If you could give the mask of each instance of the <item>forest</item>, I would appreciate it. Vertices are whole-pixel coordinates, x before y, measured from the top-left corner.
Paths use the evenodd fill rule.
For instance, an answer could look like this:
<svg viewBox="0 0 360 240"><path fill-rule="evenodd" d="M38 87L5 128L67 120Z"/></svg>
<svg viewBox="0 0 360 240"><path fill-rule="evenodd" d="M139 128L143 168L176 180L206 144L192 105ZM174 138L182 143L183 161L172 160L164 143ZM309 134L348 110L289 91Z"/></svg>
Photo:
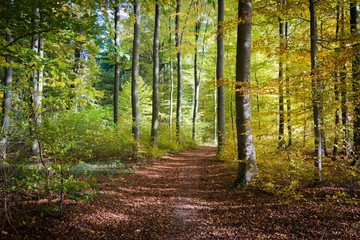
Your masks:
<svg viewBox="0 0 360 240"><path fill-rule="evenodd" d="M357 0L68 0L0 0L0 99L1 103L0 166L0 239L273 239L360 239L360 39L359 4Z"/></svg>

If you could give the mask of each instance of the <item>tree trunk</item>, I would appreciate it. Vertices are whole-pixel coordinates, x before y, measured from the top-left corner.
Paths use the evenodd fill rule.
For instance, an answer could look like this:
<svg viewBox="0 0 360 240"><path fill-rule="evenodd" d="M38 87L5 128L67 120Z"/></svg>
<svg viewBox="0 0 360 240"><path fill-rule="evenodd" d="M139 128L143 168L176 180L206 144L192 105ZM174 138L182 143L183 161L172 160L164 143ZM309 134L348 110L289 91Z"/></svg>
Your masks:
<svg viewBox="0 0 360 240"><path fill-rule="evenodd" d="M281 149L285 149L286 146L284 132L285 134L285 120L284 99L284 67L283 69L284 62L283 64L284 57L283 57L285 48L284 44L285 32L285 25L282 18L280 16L279 19L279 34L280 38L279 51L279 70L278 74L279 78L279 127L278 144L278 148ZM284 0L282 0L281 3L281 8L283 8L285 3Z"/></svg>
<svg viewBox="0 0 360 240"><path fill-rule="evenodd" d="M336 106L334 120L335 118L334 124L335 122L335 132L333 148L332 155L332 160L336 160L339 153L339 138L340 138L339 134L340 124L340 107ZM342 12L341 19L341 27L343 31L343 0L338 0L336 8L336 23L335 40L339 42L340 22L340 1L342 1L341 8L341 14ZM341 102L340 101L340 96L339 75L339 67L337 63L335 63L334 80L334 95L335 103ZM335 58L339 57L339 55L340 49L335 49Z"/></svg>
<svg viewBox="0 0 360 240"><path fill-rule="evenodd" d="M160 25L160 6L159 6L157 1L156 0L155 11L155 25L153 45L153 84L152 107L152 116L151 139L151 145L156 146L157 146L158 142L158 130L159 122L158 118L159 112L159 47Z"/></svg>
<svg viewBox="0 0 360 240"><path fill-rule="evenodd" d="M114 76L114 85L113 106L114 122L117 126L118 125L119 115L119 99L120 79L120 58L119 54L120 40L120 3L116 3L118 4L114 7L114 9L115 35L114 39L115 43L115 55Z"/></svg>
<svg viewBox="0 0 360 240"><path fill-rule="evenodd" d="M43 74L43 70L39 71L38 70L36 65L33 70L32 83L33 84L32 103L31 107L32 123L33 123L32 130L33 143L32 148L32 156L40 156L40 142L38 136L38 128L40 124L41 120L41 108L43 81L42 83ZM43 46L39 46L45 42L40 38L40 34L36 33L33 36L31 48L41 59L43 56ZM40 18L39 9L35 8L34 12L33 25L35 29L39 26Z"/></svg>
<svg viewBox="0 0 360 240"><path fill-rule="evenodd" d="M315 164L318 169L318 181L322 181L322 172L321 174L322 166L322 149L323 151L322 142L323 144L321 125L321 105L322 107L321 99L321 95L322 87L317 73L318 69L316 60L317 52L317 31L316 12L314 0L309 0L310 20L310 25L311 47L311 74L312 84L313 98L312 102L313 108L314 133L315 138L314 143L315 141L315 148L316 162Z"/></svg>
<svg viewBox="0 0 360 240"><path fill-rule="evenodd" d="M237 143L239 167L238 170L238 174L236 184L241 185L251 182L258 173L257 168L255 149L252 132L251 108L250 101L250 67L251 45L252 6L252 0L239 0L238 13L239 24L237 30L237 43L236 66L236 115L237 137L238 143Z"/></svg>
<svg viewBox="0 0 360 240"><path fill-rule="evenodd" d="M291 92L290 77L288 76L286 76L286 94L287 98L286 102L287 108L287 124L288 138L288 142L287 147L293 146L292 145L293 140L292 137L292 116L291 97ZM287 22L285 22L285 43L286 57L288 60L288 41L289 23ZM285 69L287 74L289 72L288 65L287 64Z"/></svg>
<svg viewBox="0 0 360 240"><path fill-rule="evenodd" d="M8 65L6 68L6 72L4 84L4 95L2 105L2 115L3 113L2 120L1 136L0 147L0 159L4 159L6 158L8 142L8 132L10 128L10 119L11 119L10 115L11 109L12 87L13 73L12 60L11 58L7 56L6 58L6 62ZM7 41L9 45L13 42L13 38L11 34L11 30L10 28L8 32L7 30ZM11 25L9 24L9 29ZM10 4L9 9L11 6Z"/></svg>
<svg viewBox="0 0 360 240"><path fill-rule="evenodd" d="M140 116L139 97L138 88L139 66L139 58L140 36L140 4L138 0L134 0L134 12L135 16L134 31L133 45L132 62L132 85L131 89L132 115L133 124L132 129L134 139L133 150L133 158L138 159L138 154L140 138Z"/></svg>
<svg viewBox="0 0 360 240"><path fill-rule="evenodd" d="M175 29L175 38L176 42L177 60L177 96L176 117L176 132L177 140L180 144L181 140L181 136L180 138L181 130L182 106L182 97L183 93L182 78L182 53L181 44L180 23L180 12L181 8L180 4L180 0L176 0L176 8Z"/></svg>
<svg viewBox="0 0 360 240"><path fill-rule="evenodd" d="M217 122L217 86L216 88L217 84L217 80L218 79L214 78L214 94L213 92L214 96L214 103L213 107L214 113L213 119L214 125L214 130L213 135L214 143L217 143L217 132L218 134L217 127L218 127Z"/></svg>
<svg viewBox="0 0 360 240"><path fill-rule="evenodd" d="M218 23L217 46L217 64L216 68L217 88L217 95L218 93L217 99L218 103L217 104L217 120L218 128L217 126L218 136L218 152L219 154L222 148L225 143L225 132L226 130L225 125L226 121L225 116L225 97L224 74L224 0L218 0Z"/></svg>
<svg viewBox="0 0 360 240"><path fill-rule="evenodd" d="M358 165L360 162L360 58L359 43L352 45L355 52L355 57L352 63L352 73L353 78L352 80L353 90L354 98L353 96L354 106L354 121L353 125L354 131L354 144L355 158ZM359 36L359 32L358 26L359 22L359 8L356 0L352 0L350 3L350 25L351 33L354 38Z"/></svg>
<svg viewBox="0 0 360 240"><path fill-rule="evenodd" d="M173 68L173 64L172 55L170 55L170 62L169 66L170 70L170 103L169 120L169 124L170 140L172 143L173 139L173 103L174 87L174 83ZM169 45L172 46L172 34L171 27L172 23L172 19L170 16L169 21L169 35L170 33L169 40Z"/></svg>
<svg viewBox="0 0 360 240"><path fill-rule="evenodd" d="M195 142L196 140L196 128L198 109L199 96L200 84L200 80L198 74L198 46L199 35L201 27L201 22L199 19L198 21L195 25L195 44L194 63L194 95L193 110L192 129L192 138Z"/></svg>

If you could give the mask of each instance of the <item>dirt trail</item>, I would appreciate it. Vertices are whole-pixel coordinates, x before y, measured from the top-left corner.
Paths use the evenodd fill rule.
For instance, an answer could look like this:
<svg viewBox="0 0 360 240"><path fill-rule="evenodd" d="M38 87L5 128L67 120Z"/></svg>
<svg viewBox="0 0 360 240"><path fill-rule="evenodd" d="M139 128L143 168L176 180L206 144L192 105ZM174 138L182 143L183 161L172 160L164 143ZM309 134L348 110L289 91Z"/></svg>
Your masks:
<svg viewBox="0 0 360 240"><path fill-rule="evenodd" d="M360 235L359 214L359 209L350 208L343 203L328 209L308 201L289 203L254 188L236 189L230 187L234 177L234 170L227 165L215 160L216 149L207 146L183 152L177 155L164 157L149 167L138 171L134 174L108 178L108 180L100 183L100 196L98 200L78 203L70 207L63 220L53 217L34 218L18 229L22 239L200 239L358 239Z"/></svg>

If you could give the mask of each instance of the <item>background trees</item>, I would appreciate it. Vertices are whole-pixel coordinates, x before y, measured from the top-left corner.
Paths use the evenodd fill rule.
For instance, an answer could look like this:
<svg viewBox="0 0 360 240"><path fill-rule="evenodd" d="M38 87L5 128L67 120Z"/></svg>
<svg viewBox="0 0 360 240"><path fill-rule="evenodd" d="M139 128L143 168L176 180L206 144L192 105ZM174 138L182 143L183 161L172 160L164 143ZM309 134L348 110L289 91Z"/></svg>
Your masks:
<svg viewBox="0 0 360 240"><path fill-rule="evenodd" d="M38 1L8 0L0 6L1 37L0 42L0 74L2 81L2 108L1 157L6 164L16 165L20 158L23 166L43 162L44 168L52 170L42 180L44 184L53 176L58 184L70 175L70 168L79 161L102 157L127 157L135 155L156 156L168 150L177 150L200 143L218 144L221 149L218 157L236 163L240 160L239 182L247 182L255 176L255 144L260 176L265 181L279 178L290 184L313 175L313 161L303 160L313 158L315 145L318 160L322 157L324 166L340 166L347 170L347 160L353 159L352 150L359 156L358 79L358 14L356 1L317 1L315 9L312 1L252 1L253 12L250 44L250 1L180 1L142 1L142 15L140 20L139 1ZM334 151L332 159L345 161L331 162L321 155L327 153L325 145L329 148L339 147L340 151ZM43 149L43 160L30 157L35 143ZM335 176L331 169L323 172L324 179ZM250 166L254 167L252 176L244 174ZM173 105L176 101L176 118L173 122ZM161 5L162 25L158 24Z"/></svg>

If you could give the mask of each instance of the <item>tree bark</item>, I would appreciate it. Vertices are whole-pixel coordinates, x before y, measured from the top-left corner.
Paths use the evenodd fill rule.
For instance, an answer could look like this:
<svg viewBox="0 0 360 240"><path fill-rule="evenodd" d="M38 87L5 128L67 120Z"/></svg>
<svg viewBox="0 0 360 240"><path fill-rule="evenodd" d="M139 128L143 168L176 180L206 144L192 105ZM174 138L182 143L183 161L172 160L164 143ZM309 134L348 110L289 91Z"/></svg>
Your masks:
<svg viewBox="0 0 360 240"><path fill-rule="evenodd" d="M170 101L169 120L169 126L170 140L172 143L173 139L173 105L174 85L173 66L173 62L172 55L170 55L170 61L169 65L170 71ZM172 17L170 17L169 20L169 42L170 48L173 44L172 39L172 33L171 29L172 21Z"/></svg>
<svg viewBox="0 0 360 240"><path fill-rule="evenodd" d="M336 160L339 153L339 142L340 138L339 134L340 124L341 119L340 116L340 108L342 104L342 102L340 106L336 106L334 118L335 128L335 132L333 148L332 155L332 160ZM344 15L343 0L337 0L336 11L336 23L335 40L339 42L339 37L340 29L341 27L342 37L343 35L344 25L343 19ZM336 103L341 102L340 95L339 71L339 66L337 62L335 63L334 80L334 98ZM336 49L335 50L335 58L339 57L340 53L340 49L338 48ZM341 7L340 5L340 1L341 1Z"/></svg>
<svg viewBox="0 0 360 240"><path fill-rule="evenodd" d="M182 53L181 44L180 23L180 12L181 8L180 3L181 5L180 0L176 0L176 8L175 29L175 38L176 42L177 60L177 96L176 117L176 134L177 140L180 144L181 140L181 130L182 108L182 97L183 93L182 78Z"/></svg>
<svg viewBox="0 0 360 240"><path fill-rule="evenodd" d="M241 185L251 182L258 174L257 167L255 149L252 132L251 106L250 103L250 67L251 45L252 6L252 0L239 0L238 11L238 16L239 22L237 30L237 43L236 66L236 115L237 137L238 143L237 143L239 167L238 170L238 174L236 184Z"/></svg>
<svg viewBox="0 0 360 240"><path fill-rule="evenodd" d="M41 156L41 145L40 141L38 137L38 129L41 123L41 114L42 100L43 78L43 69L37 69L36 65L33 70L32 82L33 86L32 100L32 104L31 106L33 127L32 132L33 137L32 154L34 156ZM32 49L35 53L39 55L40 58L43 58L43 54L44 42L42 37L39 33L33 34L32 45ZM39 26L40 21L40 17L39 8L35 8L34 12L33 25L35 29Z"/></svg>
<svg viewBox="0 0 360 240"><path fill-rule="evenodd" d="M293 146L292 145L293 141L292 136L292 115L291 96L291 92L290 77L288 76L286 76L286 94L287 98L286 102L287 108L286 115L287 113L287 124L288 138L288 142L287 147ZM289 24L286 20L285 25L285 43L286 57L288 60L288 40L289 34L288 36L289 28ZM287 74L289 72L288 65L287 64L285 70Z"/></svg>
<svg viewBox="0 0 360 240"><path fill-rule="evenodd" d="M284 98L284 67L283 69L284 61L284 56L283 58L285 47L284 41L285 37L285 25L282 18L280 16L279 19L279 34L280 38L279 51L279 70L278 74L279 78L279 123L278 144L278 148L281 149L285 149L286 147L285 136L284 137L285 131L285 119ZM284 6L285 2L286 1L282 0L280 4L281 4L281 10Z"/></svg>
<svg viewBox="0 0 360 240"><path fill-rule="evenodd" d="M360 44L357 43L352 46L355 52L355 56L352 63L352 79L353 91L354 113L354 121L353 125L354 131L354 147L356 163L358 166L360 163L360 53L359 48ZM350 3L350 27L351 33L354 38L359 35L358 23L359 25L359 8L356 0L352 0Z"/></svg>
<svg viewBox="0 0 360 240"><path fill-rule="evenodd" d="M132 119L133 123L132 130L134 139L133 150L133 158L138 158L139 145L140 139L140 117L139 96L138 89L139 67L139 58L140 36L140 4L138 0L134 0L134 13L135 17L134 30L133 46L132 61L132 85L131 89L132 115Z"/></svg>
<svg viewBox="0 0 360 240"><path fill-rule="evenodd" d="M153 84L152 107L152 116L151 139L151 145L156 146L157 146L158 142L158 138L159 114L159 47L160 25L160 6L159 6L157 1L156 0L155 11L155 23L153 49Z"/></svg>
<svg viewBox="0 0 360 240"><path fill-rule="evenodd" d="M195 142L196 140L196 126L197 122L198 106L199 98L200 84L200 80L198 74L198 47L199 35L201 27L201 22L199 19L198 21L195 25L195 44L194 63L194 96L193 109L192 128L192 138Z"/></svg>
<svg viewBox="0 0 360 240"><path fill-rule="evenodd" d="M317 64L317 31L316 12L316 8L314 0L309 0L310 21L311 53L311 74L312 84L313 98L312 102L313 108L314 133L315 138L314 143L315 141L315 148L316 162L315 164L318 169L318 181L322 181L322 149L323 151L322 142L323 144L321 125L321 105L322 107L321 99L321 95L322 87L317 73L318 69Z"/></svg>
<svg viewBox="0 0 360 240"><path fill-rule="evenodd" d="M12 64L12 60L10 57L6 57L6 62L8 65L6 68L6 72L5 76L4 87L5 87L3 100L2 105L2 122L0 148L0 159L5 159L7 154L8 138L8 134L10 127L10 122L11 118L10 115L11 109L12 91L13 69ZM11 44L13 40L11 29L10 28L7 32L7 41L10 45ZM10 4L8 8L10 8L12 4ZM10 23L8 26L10 27Z"/></svg>
<svg viewBox="0 0 360 240"><path fill-rule="evenodd" d="M114 26L115 34L114 40L115 42L115 54L114 75L113 106L114 122L117 126L118 125L119 115L119 99L120 79L120 58L119 54L120 40L120 3L116 3L118 4L114 7L114 16L115 28Z"/></svg>
<svg viewBox="0 0 360 240"><path fill-rule="evenodd" d="M225 116L225 97L224 74L224 0L218 0L218 23L217 46L217 64L216 68L217 90L217 120L218 128L217 126L218 136L218 155L225 143L225 132L226 130L225 125L226 121Z"/></svg>

